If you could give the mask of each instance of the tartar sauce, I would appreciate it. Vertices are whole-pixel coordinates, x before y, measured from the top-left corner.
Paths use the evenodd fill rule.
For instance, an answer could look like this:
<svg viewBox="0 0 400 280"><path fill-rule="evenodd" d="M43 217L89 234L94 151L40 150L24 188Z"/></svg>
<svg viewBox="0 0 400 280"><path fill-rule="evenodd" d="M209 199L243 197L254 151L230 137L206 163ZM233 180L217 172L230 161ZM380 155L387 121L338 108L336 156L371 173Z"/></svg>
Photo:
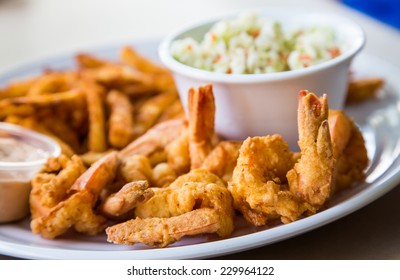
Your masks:
<svg viewBox="0 0 400 280"><path fill-rule="evenodd" d="M4 223L16 221L24 218L29 215L29 196L31 188L31 178L36 171L35 166L34 166L32 167L18 169L6 168L0 168L0 223ZM48 157L50 154L34 146L17 138L8 137L6 133L0 133L0 166L7 166L8 163L13 164L20 162L31 162L43 159Z"/></svg>
<svg viewBox="0 0 400 280"><path fill-rule="evenodd" d="M24 142L18 140L14 138L0 138L0 162L26 162L39 160L48 157L48 153L34 146Z"/></svg>

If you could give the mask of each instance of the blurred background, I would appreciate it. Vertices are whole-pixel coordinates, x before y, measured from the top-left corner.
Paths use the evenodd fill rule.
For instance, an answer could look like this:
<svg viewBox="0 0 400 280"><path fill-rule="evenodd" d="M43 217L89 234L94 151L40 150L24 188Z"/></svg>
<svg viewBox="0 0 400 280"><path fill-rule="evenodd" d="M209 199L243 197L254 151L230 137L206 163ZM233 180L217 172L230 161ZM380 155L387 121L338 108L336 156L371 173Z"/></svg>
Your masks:
<svg viewBox="0 0 400 280"><path fill-rule="evenodd" d="M368 15L381 21L382 22L394 27L398 30L400 30L400 1L396 0L371 0L367 1L359 0L343 0L343 3Z"/></svg>
<svg viewBox="0 0 400 280"><path fill-rule="evenodd" d="M400 44L400 32L399 28L400 12L400 0L374 0L370 1L356 0L240 0L204 0L200 1L190 0L87 0L0 0L0 71L4 68L30 60L50 56L58 53L73 52L83 48L123 44L148 38L160 38L172 30L185 23L212 17L236 10L279 7L290 9L297 8L312 10L328 11L348 16L360 24L365 30L368 40L365 51L372 54L400 64L400 56L397 49ZM389 40L395 42L397 46L389 46L384 43Z"/></svg>

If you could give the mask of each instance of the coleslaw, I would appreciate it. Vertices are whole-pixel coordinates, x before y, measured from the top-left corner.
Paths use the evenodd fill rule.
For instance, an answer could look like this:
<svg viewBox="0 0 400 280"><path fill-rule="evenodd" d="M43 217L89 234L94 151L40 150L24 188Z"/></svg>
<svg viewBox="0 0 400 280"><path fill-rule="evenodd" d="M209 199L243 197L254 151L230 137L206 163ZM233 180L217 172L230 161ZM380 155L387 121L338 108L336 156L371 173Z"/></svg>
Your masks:
<svg viewBox="0 0 400 280"><path fill-rule="evenodd" d="M173 57L179 62L200 69L222 73L245 74L270 73L305 68L331 59L340 55L343 51L336 41L334 30L325 26L317 26L309 28L302 28L291 31L284 31L282 23L259 17L256 12L247 12L232 19L222 20L213 25L200 42L189 37L173 41L170 50Z"/></svg>

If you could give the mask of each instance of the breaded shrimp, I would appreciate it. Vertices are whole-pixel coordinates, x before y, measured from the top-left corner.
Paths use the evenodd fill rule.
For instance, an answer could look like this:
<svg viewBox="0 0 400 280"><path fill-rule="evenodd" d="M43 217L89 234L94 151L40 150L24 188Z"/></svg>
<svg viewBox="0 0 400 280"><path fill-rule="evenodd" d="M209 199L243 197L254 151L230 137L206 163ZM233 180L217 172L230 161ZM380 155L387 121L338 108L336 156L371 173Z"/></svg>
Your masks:
<svg viewBox="0 0 400 280"><path fill-rule="evenodd" d="M333 192L335 168L335 161L328 123L328 103L326 94L319 98L314 94L307 91L299 91L299 98L298 115L299 143L301 154L299 162L295 165L294 169L289 171L287 175L291 192L299 198L317 209L323 206L331 196Z"/></svg>
<svg viewBox="0 0 400 280"><path fill-rule="evenodd" d="M255 137L246 139L240 149L240 153L233 174L232 181L229 185L229 189L233 197L235 208L242 212L246 220L255 225L261 226L278 219L285 223L297 220L304 211L304 207L300 202L289 190L287 185L286 174L288 170L292 169L296 161L296 157L294 153L290 152L288 144L284 141L280 135L271 135L273 136Z"/></svg>
<svg viewBox="0 0 400 280"><path fill-rule="evenodd" d="M155 166L152 171L152 186L157 187L161 188L169 186L177 177L177 175L175 171L171 168L169 164L164 162L165 163L160 163Z"/></svg>
<svg viewBox="0 0 400 280"><path fill-rule="evenodd" d="M76 231L92 235L101 232L106 226L106 219L93 211L98 197L103 188L108 184L113 181L116 171L118 163L117 152L112 152L94 164L76 180L67 193L67 198L59 203L43 216L37 217L31 221L31 228L33 233L40 234L45 238L52 239L66 232L70 227L74 227Z"/></svg>
<svg viewBox="0 0 400 280"><path fill-rule="evenodd" d="M151 188L154 192L154 196L147 201L137 206L135 212L137 218L114 226L105 230L108 234L108 241L120 244L132 244L140 242L150 245L165 246L180 239L183 235L189 235L216 232L219 236L224 237L232 233L234 227L233 222L233 218L234 214L232 204L232 198L223 181L215 175L204 170L194 170L189 173L179 177L169 186L165 188ZM201 213L208 216L197 215Z"/></svg>
<svg viewBox="0 0 400 280"><path fill-rule="evenodd" d="M233 171L237 163L237 159L239 155L239 151L242 144L242 141L222 141L213 149L205 159L201 166L201 168L209 171L215 174L227 182L231 180L232 178Z"/></svg>
<svg viewBox="0 0 400 280"><path fill-rule="evenodd" d="M192 88L189 90L188 97L189 123L189 149L191 161L191 169L199 168L204 160L211 151L213 147L213 142L216 136L214 128L215 112L215 106L214 97L211 84L199 87L198 89Z"/></svg>
<svg viewBox="0 0 400 280"><path fill-rule="evenodd" d="M137 243L143 243L149 246L165 247L179 240L183 237L216 232L220 229L221 217L216 210L209 208L201 208L183 214L181 215L168 218L150 218L144 219L138 218L130 220L122 224L107 228L106 232L108 236L107 241L117 244L124 244L133 245Z"/></svg>
<svg viewBox="0 0 400 280"><path fill-rule="evenodd" d="M287 143L278 135L248 138L241 147L237 165L234 170L232 182L229 187L234 199L235 207L240 210L248 221L256 225L262 225L279 218L284 223L295 221L303 214L313 214L325 204L333 192L335 168L335 160L327 121L328 115L328 108L327 99L325 95L319 99L312 93L302 90L299 94L299 105L298 114L300 157L297 153L290 152Z"/></svg>
<svg viewBox="0 0 400 280"><path fill-rule="evenodd" d="M138 204L146 201L152 197L155 193L150 189L147 181L143 180L141 181L137 181L131 182L122 187L119 191L107 197L103 203L100 207L100 211L107 216L113 218L122 216L126 214L131 210L135 208Z"/></svg>
<svg viewBox="0 0 400 280"><path fill-rule="evenodd" d="M145 180L151 180L152 176L152 168L149 160L146 156L137 154L139 155L133 155L129 157L122 158L118 170L119 177L126 183L134 181Z"/></svg>
<svg viewBox="0 0 400 280"><path fill-rule="evenodd" d="M167 156L167 161L169 165L177 174L181 175L190 171L190 165L189 144L189 140L188 129L182 133L180 137L177 138L168 145L167 145L165 149Z"/></svg>
<svg viewBox="0 0 400 280"><path fill-rule="evenodd" d="M353 183L364 179L365 175L364 171L368 165L369 161L364 139L360 131L354 122L345 115L343 111L335 110L330 110L328 121L332 139L333 149L333 154L336 160L337 168L336 167L335 186L334 191L338 191L350 187Z"/></svg>
<svg viewBox="0 0 400 280"><path fill-rule="evenodd" d="M160 163L152 170L147 157L136 155L131 157L131 161L126 163L123 167L121 167L119 172L123 178L122 182L117 183L116 190L113 194L108 194L112 189L107 193L103 194L105 197L103 202L100 208L102 213L111 218L126 217L131 217L134 215L124 215L129 213L128 212L149 199L154 195L154 191L148 187L152 186L154 188L162 188L167 186L177 178L176 173L171 169L167 163ZM126 184L119 190L117 186L122 184Z"/></svg>
<svg viewBox="0 0 400 280"><path fill-rule="evenodd" d="M58 157L51 157L43 167L41 171L32 179L32 190L30 194L30 204L31 214L33 219L44 215L48 213L52 207L56 205L67 197L67 192L76 180L86 169L79 157L75 155L70 158L62 154Z"/></svg>
<svg viewBox="0 0 400 280"><path fill-rule="evenodd" d="M158 150L163 149L170 143L181 135L186 128L187 130L187 121L184 119L172 119L174 120L166 121L156 125L150 129L143 135L132 142L118 153L121 158L126 157L137 154L147 156L153 153Z"/></svg>

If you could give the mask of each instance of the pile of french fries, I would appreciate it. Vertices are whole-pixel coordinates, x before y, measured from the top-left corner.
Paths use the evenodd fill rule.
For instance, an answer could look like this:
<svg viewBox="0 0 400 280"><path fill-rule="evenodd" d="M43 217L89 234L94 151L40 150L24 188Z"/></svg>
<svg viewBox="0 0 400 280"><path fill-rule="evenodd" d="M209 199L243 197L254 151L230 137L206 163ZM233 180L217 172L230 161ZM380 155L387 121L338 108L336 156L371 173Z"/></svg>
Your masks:
<svg viewBox="0 0 400 280"><path fill-rule="evenodd" d="M46 70L39 76L11 83L0 90L0 121L17 124L50 136L60 144L63 153L69 156L76 154L81 155L85 162L90 164L109 151L122 149L132 141L140 136L157 123L167 120L184 116L184 112L171 74L164 68L155 64L140 54L131 47L124 47L120 52L119 61L108 61L83 52L75 56L77 66L74 70L58 71Z"/></svg>
<svg viewBox="0 0 400 280"><path fill-rule="evenodd" d="M50 136L60 144L63 153L68 156L80 154L85 163L91 164L112 150L120 150L158 123L169 119L183 117L184 113L171 73L163 67L155 64L131 47L123 47L119 56L119 61L108 61L83 52L75 56L77 66L74 70L59 71L45 70L41 76L13 82L0 89L0 121L17 124ZM347 99L347 103L355 103L374 98L384 83L380 78L358 80L350 79Z"/></svg>

